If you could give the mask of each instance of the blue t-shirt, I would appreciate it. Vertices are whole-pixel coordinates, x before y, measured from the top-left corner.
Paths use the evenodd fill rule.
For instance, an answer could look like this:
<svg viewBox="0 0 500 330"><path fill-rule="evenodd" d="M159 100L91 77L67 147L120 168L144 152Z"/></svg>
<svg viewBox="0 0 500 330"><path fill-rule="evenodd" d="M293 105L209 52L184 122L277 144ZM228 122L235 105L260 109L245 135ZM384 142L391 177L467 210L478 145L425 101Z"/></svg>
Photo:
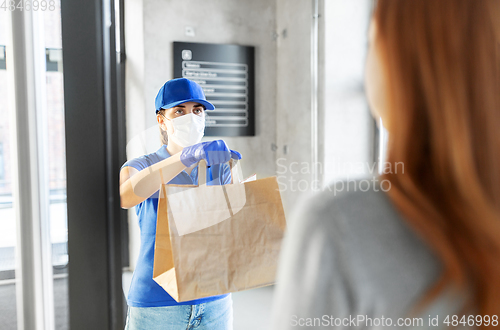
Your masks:
<svg viewBox="0 0 500 330"><path fill-rule="evenodd" d="M135 207L138 218L141 236L141 242L140 251L127 299L128 305L134 307L153 307L204 303L226 297L228 294L214 296L178 303L158 284L153 279L153 270L158 201L159 191L156 191L153 195L137 205ZM130 166L140 171L171 156L166 149L167 145L162 145L156 152L127 161L122 167ZM216 185L227 184L231 182L231 177L229 165L225 163L207 167L207 185ZM198 184L198 165L192 169L190 176L185 170L181 172L168 183L172 184L185 184L194 185Z"/></svg>

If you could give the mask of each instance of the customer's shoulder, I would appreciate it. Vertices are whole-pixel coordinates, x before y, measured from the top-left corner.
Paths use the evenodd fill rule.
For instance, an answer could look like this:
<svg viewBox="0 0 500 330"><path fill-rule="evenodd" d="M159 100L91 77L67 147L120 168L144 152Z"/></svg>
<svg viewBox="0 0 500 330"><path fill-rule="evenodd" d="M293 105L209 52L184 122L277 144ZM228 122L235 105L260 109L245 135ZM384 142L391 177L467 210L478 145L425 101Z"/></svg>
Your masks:
<svg viewBox="0 0 500 330"><path fill-rule="evenodd" d="M365 178L359 178L355 180L348 180L336 181L326 186L320 191L310 197L316 205L322 205L322 209L330 211L348 213L367 211L371 209L383 209L386 207L393 209L387 194L391 187L389 181L380 181L378 177L367 177Z"/></svg>
<svg viewBox="0 0 500 330"><path fill-rule="evenodd" d="M362 226L366 228L375 227L383 227L400 226L401 216L388 197L387 192L390 186L387 182L380 182L376 178L362 178L355 180L350 180L338 181L326 186L320 191L310 194L299 202L293 217L304 229L313 227L317 230L338 230L342 228L345 230L353 230Z"/></svg>

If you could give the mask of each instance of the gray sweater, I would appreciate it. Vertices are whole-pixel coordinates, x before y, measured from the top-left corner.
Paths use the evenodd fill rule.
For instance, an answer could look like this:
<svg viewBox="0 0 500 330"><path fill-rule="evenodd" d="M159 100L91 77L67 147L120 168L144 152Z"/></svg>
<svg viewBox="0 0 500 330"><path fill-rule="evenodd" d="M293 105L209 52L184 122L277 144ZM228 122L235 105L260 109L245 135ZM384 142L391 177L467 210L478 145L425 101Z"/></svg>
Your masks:
<svg viewBox="0 0 500 330"><path fill-rule="evenodd" d="M288 228L283 244L277 277L271 330L304 328L345 329L382 329L389 328L452 329L444 323L447 315L451 317L458 312L463 296L448 290L432 305L415 319L405 320L410 309L415 303L437 279L442 270L441 262L407 224L377 183L368 185L367 181L357 180L344 184L342 192L338 183L336 192L333 185L302 201L287 220Z"/></svg>

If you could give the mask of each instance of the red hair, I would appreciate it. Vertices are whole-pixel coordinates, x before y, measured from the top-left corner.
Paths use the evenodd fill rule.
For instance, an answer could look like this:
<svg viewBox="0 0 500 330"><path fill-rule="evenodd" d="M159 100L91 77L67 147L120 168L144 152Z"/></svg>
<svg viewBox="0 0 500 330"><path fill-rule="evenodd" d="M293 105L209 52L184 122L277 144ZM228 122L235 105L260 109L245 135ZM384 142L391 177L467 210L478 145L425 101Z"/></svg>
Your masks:
<svg viewBox="0 0 500 330"><path fill-rule="evenodd" d="M430 246L442 260L444 268L442 275L423 297L421 307L433 300L450 284L470 293L465 311L473 309L482 315L500 315L500 86L499 35L500 5L497 0L378 0L373 17L377 26L377 40L387 75L388 116L390 120L387 163L404 162L404 173L389 173L381 176L392 183L388 195L409 224Z"/></svg>

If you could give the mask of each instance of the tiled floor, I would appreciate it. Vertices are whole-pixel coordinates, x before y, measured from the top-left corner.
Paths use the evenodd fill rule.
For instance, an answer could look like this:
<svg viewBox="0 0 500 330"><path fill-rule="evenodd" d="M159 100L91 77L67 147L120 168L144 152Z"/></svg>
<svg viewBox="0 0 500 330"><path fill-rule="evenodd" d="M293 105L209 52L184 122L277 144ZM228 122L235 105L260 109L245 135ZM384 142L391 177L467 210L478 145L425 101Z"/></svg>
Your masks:
<svg viewBox="0 0 500 330"><path fill-rule="evenodd" d="M2 281L0 284L0 330L17 330L16 302L16 285L11 281ZM55 320L55 330L67 330L69 317L68 312L68 298L67 277L63 276L57 276L54 280L54 298Z"/></svg>
<svg viewBox="0 0 500 330"><path fill-rule="evenodd" d="M234 330L270 330L268 326L271 312L273 290L273 286L266 287L233 293L232 294L233 302ZM16 299L15 284L8 284L0 285L0 330L16 330ZM68 304L67 277L63 277L54 280L54 286L56 326L56 330L64 330L68 329ZM125 273L123 277L124 288L128 288L130 283L131 277L131 273Z"/></svg>
<svg viewBox="0 0 500 330"><path fill-rule="evenodd" d="M255 289L234 293L232 294L233 298L234 318L234 330L270 330L268 325L270 320L271 312L273 289L273 285L261 288Z"/></svg>

